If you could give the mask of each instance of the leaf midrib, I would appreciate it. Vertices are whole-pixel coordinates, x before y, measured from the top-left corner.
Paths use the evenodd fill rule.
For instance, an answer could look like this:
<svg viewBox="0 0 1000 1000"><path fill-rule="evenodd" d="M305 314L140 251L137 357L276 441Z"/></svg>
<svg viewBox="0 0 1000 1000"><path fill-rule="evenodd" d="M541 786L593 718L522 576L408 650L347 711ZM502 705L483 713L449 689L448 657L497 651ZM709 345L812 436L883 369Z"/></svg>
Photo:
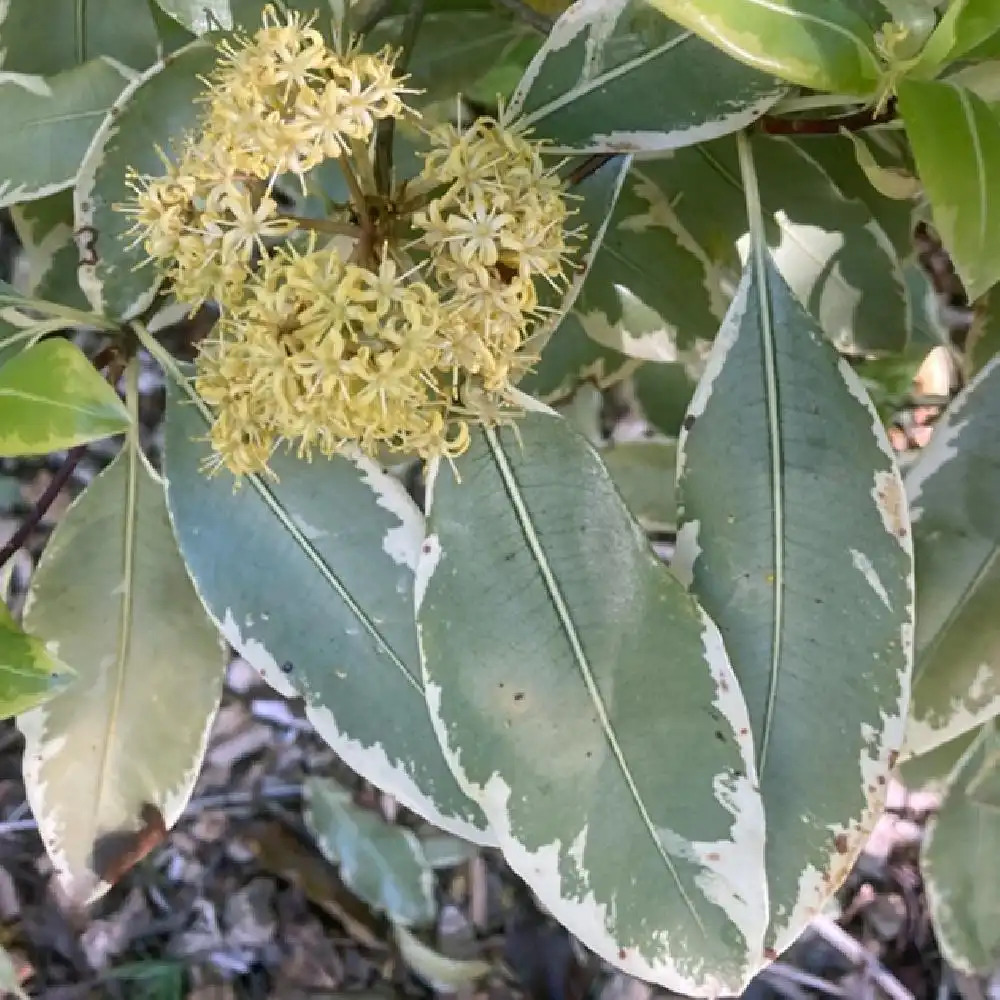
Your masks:
<svg viewBox="0 0 1000 1000"><path fill-rule="evenodd" d="M277 498L257 474L251 474L246 477L271 513L292 537L295 542L348 609L361 624L407 681L423 698L423 688L373 622L354 599L332 568L287 515ZM184 378L178 385L192 403L207 427L212 427L212 418L204 403Z"/></svg>
<svg viewBox="0 0 1000 1000"><path fill-rule="evenodd" d="M532 125L624 75L652 60L664 55L675 47L694 37L691 31L682 31L678 35L635 58L626 61L612 69L599 74L587 80L584 84L571 88L552 100L524 116L523 121L525 125Z"/></svg>
<svg viewBox="0 0 1000 1000"><path fill-rule="evenodd" d="M677 869L663 847L616 736L577 630L523 499L516 477L495 430L485 427L483 431L490 452L519 526L541 576L549 598L592 702L606 740L618 765L644 825L661 859L675 882L677 890L696 924L703 933L707 931L694 904L681 882Z"/></svg>
<svg viewBox="0 0 1000 1000"><path fill-rule="evenodd" d="M138 451L139 445L134 432L128 436L126 447L127 459L123 549L123 589L116 646L115 667L115 687L102 749L95 800L94 815L100 817L103 812L103 797L107 788L112 745L116 742L118 723L125 688L126 666L131 646L135 567L135 539L138 513L137 508L139 462Z"/></svg>

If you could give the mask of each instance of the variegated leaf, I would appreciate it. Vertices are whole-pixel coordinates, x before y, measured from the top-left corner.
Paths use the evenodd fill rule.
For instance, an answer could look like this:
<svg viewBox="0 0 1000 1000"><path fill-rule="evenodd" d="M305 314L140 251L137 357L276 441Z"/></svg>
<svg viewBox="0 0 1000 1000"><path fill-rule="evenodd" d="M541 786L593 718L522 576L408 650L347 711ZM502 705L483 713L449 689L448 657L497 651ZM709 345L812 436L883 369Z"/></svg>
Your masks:
<svg viewBox="0 0 1000 1000"><path fill-rule="evenodd" d="M21 716L18 724L25 737L24 775L27 795L58 879L75 905L81 905L107 889L105 844L140 828L150 806L159 810L168 829L179 818L192 792L221 693L225 657L216 630L205 616L183 566L167 516L162 485L133 442L83 492L57 526L33 578L24 617L26 628L49 644L77 673L71 684L45 704Z"/></svg>
<svg viewBox="0 0 1000 1000"><path fill-rule="evenodd" d="M34 0L6 0L0 7L0 63L4 72L49 75L60 73L103 56L133 70L142 70L158 58L158 40L154 21L147 0L95 3L78 0L46 0L43 8Z"/></svg>
<svg viewBox="0 0 1000 1000"><path fill-rule="evenodd" d="M899 350L907 341L911 318L902 268L888 238L864 204L841 194L820 166L804 152L804 147L782 137L755 136L752 147L759 175L761 199L766 218L767 235L777 267L801 303L816 317L825 333L841 350L862 353ZM704 279L735 286L747 247L747 225L735 141L725 139L676 152L666 159L639 162L633 171L638 183L634 189L647 203L646 220L674 231L683 247L699 249L715 270Z"/></svg>
<svg viewBox="0 0 1000 1000"><path fill-rule="evenodd" d="M53 338L42 342L10 358L0 369L0 456L39 455L123 432L129 425L129 415L116 393L95 370L89 361L75 345L61 338Z"/></svg>
<svg viewBox="0 0 1000 1000"><path fill-rule="evenodd" d="M695 364L717 331L728 302L723 291L724 277L718 265L687 231L672 206L651 183L649 170L655 171L655 164L637 163L626 181L575 307L581 325L596 342L632 357L664 363Z"/></svg>
<svg viewBox="0 0 1000 1000"><path fill-rule="evenodd" d="M550 363L543 377L530 391L552 395L568 380L573 383L579 366L577 359L596 353L581 349L573 343L576 333L570 314L599 252L632 161L631 156L620 155L603 162L597 159L595 168L580 176L571 173L567 182L575 201L573 221L581 233L573 248L575 266L566 285L544 284L540 291L540 305L550 315L533 331L524 351L540 352L560 327L566 327L555 366Z"/></svg>
<svg viewBox="0 0 1000 1000"><path fill-rule="evenodd" d="M653 554L593 449L562 419L547 411L527 413L515 429L476 432L469 453L437 471L428 484L429 530L417 573L418 622L427 698L445 754L463 788L481 804L508 862L556 917L588 947L619 968L691 995L737 994L763 963L762 942L767 906L763 870L763 816L756 786L745 704L714 625Z"/></svg>
<svg viewBox="0 0 1000 1000"><path fill-rule="evenodd" d="M87 150L74 195L75 223L79 235L82 263L77 277L94 311L115 319L133 318L152 303L159 281L155 269L149 265L143 247L127 237L133 218L116 207L135 197L126 180L129 167L143 174L158 176L166 170L160 155L174 153L185 132L194 126L200 107L194 100L205 88L200 76L207 74L215 63L216 52L207 42L199 40L150 68L123 92Z"/></svg>
<svg viewBox="0 0 1000 1000"><path fill-rule="evenodd" d="M128 81L121 65L102 57L50 77L0 72L0 116L9 135L17 138L0 146L0 207L48 196L72 186L91 141Z"/></svg>
<svg viewBox="0 0 1000 1000"><path fill-rule="evenodd" d="M224 470L209 478L202 469L213 453L205 438L210 423L203 408L172 387L168 403L165 458L168 504L181 549L202 601L229 641L280 693L304 697L307 717L348 766L434 824L477 842L491 841L484 816L456 785L437 744L423 699L413 612L413 572L423 538L423 517L400 483L373 462L365 458L304 461L279 453L271 459L277 481L250 475L235 492L233 478Z"/></svg>
<svg viewBox="0 0 1000 1000"><path fill-rule="evenodd" d="M412 830L386 822L381 816L354 803L351 792L332 779L314 777L306 780L304 818L323 855L338 868L346 887L377 912L383 912L396 924L407 926L432 925L437 915L434 877L419 840Z"/></svg>
<svg viewBox="0 0 1000 1000"><path fill-rule="evenodd" d="M528 67L508 109L508 118L520 117L540 135L553 141L557 148L581 152L644 152L677 148L738 131L762 115L786 89L771 76L733 61L699 38L658 14L646 0L578 0L555 24L542 47ZM676 100L677 88L683 88L684 100Z"/></svg>
<svg viewBox="0 0 1000 1000"><path fill-rule="evenodd" d="M964 733L917 756L909 756L897 763L896 776L908 790L922 790L942 795L948 788L952 774L963 756L975 740L979 738L982 726L964 732Z"/></svg>
<svg viewBox="0 0 1000 1000"><path fill-rule="evenodd" d="M906 752L920 755L1000 713L1000 527L1000 440L996 434L1000 417L1000 358L993 358L967 386L937 424L930 442L906 476L906 488L913 521L917 579L916 661L913 700L906 739Z"/></svg>
<svg viewBox="0 0 1000 1000"><path fill-rule="evenodd" d="M0 718L6 718L26 711L52 697L67 681L73 672L53 656L42 640L27 634L17 626L2 599L0 599Z"/></svg>
<svg viewBox="0 0 1000 1000"><path fill-rule="evenodd" d="M76 278L79 261L78 249L73 237L73 194L67 190L48 197L14 206L10 212L21 246L17 266L18 286L26 295L87 310L88 304Z"/></svg>
<svg viewBox="0 0 1000 1000"><path fill-rule="evenodd" d="M713 43L733 58L794 83L817 90L862 95L873 94L881 74L881 69L874 41L875 28L853 9L854 3L841 0L650 0L653 4L673 19Z"/></svg>
<svg viewBox="0 0 1000 1000"><path fill-rule="evenodd" d="M1000 739L995 722L983 727L979 736L964 754L952 775L937 813L929 822L921 853L921 868L933 925L944 956L952 967L969 974L989 974L995 969L1000 950L1000 909L1000 877L995 859L1000 852L1000 808L977 801L974 795L976 785L996 767L1000 754Z"/></svg>
<svg viewBox="0 0 1000 1000"><path fill-rule="evenodd" d="M1000 279L1000 120L994 110L971 91L950 83L903 79L898 86L899 106L937 229L971 299L977 299Z"/></svg>
<svg viewBox="0 0 1000 1000"><path fill-rule="evenodd" d="M519 388L547 402L554 402L567 398L581 383L588 382L604 388L622 380L635 365L634 361L619 351L603 346L588 336L576 311L571 309L563 318L543 347L538 361L530 372L519 382Z"/></svg>
<svg viewBox="0 0 1000 1000"><path fill-rule="evenodd" d="M902 485L885 432L860 383L792 294L765 250L754 250L684 421L678 464L679 533L673 566L719 625L750 711L767 822L771 921L765 944L779 952L789 946L848 874L883 805L887 778L902 741L912 665L913 593L911 538ZM844 719L843 725L828 725L831 711Z"/></svg>

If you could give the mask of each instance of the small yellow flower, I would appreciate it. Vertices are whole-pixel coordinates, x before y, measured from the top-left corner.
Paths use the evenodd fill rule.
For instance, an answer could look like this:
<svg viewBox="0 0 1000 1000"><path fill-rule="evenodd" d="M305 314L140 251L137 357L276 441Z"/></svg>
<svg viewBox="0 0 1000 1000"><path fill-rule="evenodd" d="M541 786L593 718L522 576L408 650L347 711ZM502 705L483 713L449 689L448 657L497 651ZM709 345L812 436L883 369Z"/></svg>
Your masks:
<svg viewBox="0 0 1000 1000"><path fill-rule="evenodd" d="M470 443L470 423L496 424L511 419L510 388L535 360L524 346L541 315L539 282L563 286L574 247L567 226L570 214L556 169L542 160L543 147L518 127L485 118L462 130L450 126L434 131L420 176L400 190L377 191L371 155L379 122L413 116L404 103L409 91L395 71L393 52L364 53L349 45L331 50L313 24L296 13L283 18L267 7L260 31L221 43L219 64L206 82L198 131L184 141L159 178L130 176L132 231L182 301L218 303L221 318L198 352L195 388L216 414L209 436L213 451L209 469L227 468L237 476L266 471L276 447L293 446L302 458L360 449L371 456L391 450L428 458L459 455ZM325 220L303 219L283 211L275 188L282 175L295 175L306 193L311 171L327 160L336 161L351 191L351 204ZM410 232L408 245L398 246L400 232Z"/></svg>

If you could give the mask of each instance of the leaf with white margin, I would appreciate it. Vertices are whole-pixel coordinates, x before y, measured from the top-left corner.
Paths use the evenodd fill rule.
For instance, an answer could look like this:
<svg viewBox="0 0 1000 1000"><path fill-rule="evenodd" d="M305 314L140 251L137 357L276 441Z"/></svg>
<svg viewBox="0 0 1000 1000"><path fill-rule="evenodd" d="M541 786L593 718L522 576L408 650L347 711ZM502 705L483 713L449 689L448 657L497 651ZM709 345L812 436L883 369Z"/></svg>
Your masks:
<svg viewBox="0 0 1000 1000"><path fill-rule="evenodd" d="M304 697L307 716L319 734L351 768L433 824L478 843L492 842L482 811L459 789L440 752L424 702L413 610L414 570L425 530L422 515L400 483L368 458L303 461L286 454L274 454L271 465L279 481L249 475L235 492L233 478L225 469L208 478L201 469L212 453L205 439L209 425L204 410L169 386L164 463L168 504L182 553L203 603L230 643L279 693Z"/></svg>
<svg viewBox="0 0 1000 1000"><path fill-rule="evenodd" d="M574 305L590 273L612 218L613 212L632 164L632 156L617 155L606 159L598 157L583 164L587 169L582 178L571 173L565 180L574 202L572 222L579 235L573 242L573 266L567 283L543 283L539 291L540 308L548 317L536 326L524 347L524 351L539 353L562 325L574 326L571 316Z"/></svg>
<svg viewBox="0 0 1000 1000"><path fill-rule="evenodd" d="M658 14L645 0L578 0L555 24L514 92L505 117L509 120L522 119L539 136L553 141L556 149L577 152L641 152L660 151L691 145L737 131L759 118L787 89L773 77L734 61L697 36ZM679 90L685 99L675 99Z"/></svg>
<svg viewBox="0 0 1000 1000"><path fill-rule="evenodd" d="M304 788L304 819L323 855L338 868L342 879L348 889L378 912L384 912L394 923L409 926L433 925L437 912L434 877L419 840L412 830L386 822L378 813L355 804L351 792L333 779L314 777L307 779Z"/></svg>
<svg viewBox="0 0 1000 1000"><path fill-rule="evenodd" d="M764 823L745 706L715 625L654 555L593 448L564 420L546 410L527 413L513 429L478 431L454 470L442 466L428 485L428 531L417 574L418 623L427 699L445 754L463 788L482 805L507 861L539 897L544 906L589 948L625 971L689 995L737 994L763 964L762 942L767 910L763 861Z"/></svg>
<svg viewBox="0 0 1000 1000"><path fill-rule="evenodd" d="M11 217L21 246L16 268L17 286L25 295L86 310L89 306L77 279L79 255L73 232L74 221L72 191L66 190L45 198L16 205L11 208Z"/></svg>
<svg viewBox="0 0 1000 1000"><path fill-rule="evenodd" d="M95 846L105 835L138 830L144 805L158 806L168 829L177 821L191 796L221 694L225 656L216 630L206 617L186 573L168 519L162 484L133 441L78 497L52 535L33 578L24 613L25 628L48 643L76 672L71 684L45 704L19 717L18 724L25 738L24 775L27 796L59 881L74 905L82 905L109 888L95 869Z"/></svg>
<svg viewBox="0 0 1000 1000"><path fill-rule="evenodd" d="M727 305L721 270L682 224L671 203L661 198L652 186L646 163L635 163L618 198L588 276L574 307L587 334L600 344L635 358L663 363L690 363L714 337Z"/></svg>
<svg viewBox="0 0 1000 1000"><path fill-rule="evenodd" d="M778 953L787 948L847 876L882 808L888 776L902 741L912 666L913 558L902 483L885 432L861 384L787 287L765 250L762 259L753 254L685 418L679 441L678 504L680 527L673 569L690 587L720 628L750 710L768 832L767 863L772 920L765 943ZM830 727L831 712L844 724Z"/></svg>
<svg viewBox="0 0 1000 1000"><path fill-rule="evenodd" d="M996 112L977 95L963 87L945 82L904 79L898 84L898 105L933 215L933 221L971 300L977 299L1000 280L1000 121Z"/></svg>
<svg viewBox="0 0 1000 1000"><path fill-rule="evenodd" d="M869 96L873 93L881 77L881 66L875 50L874 27L842 0L650 0L663 13L711 42L734 59L763 70L796 84L818 90Z"/></svg>
<svg viewBox="0 0 1000 1000"><path fill-rule="evenodd" d="M143 245L128 237L134 218L115 207L134 199L134 191L126 184L128 167L148 176L160 176L166 171L159 150L170 156L187 132L195 126L202 107L195 99L206 89L200 77L209 73L216 62L216 50L204 40L197 40L151 67L123 91L86 150L74 195L75 224L82 249L78 280L94 311L121 321L138 315L152 303L160 280L155 269L148 265Z"/></svg>
<svg viewBox="0 0 1000 1000"><path fill-rule="evenodd" d="M0 116L14 141L5 142L0 150L0 207L48 196L72 186L91 141L128 81L125 69L107 58L99 58L50 77L0 72Z"/></svg>
<svg viewBox="0 0 1000 1000"><path fill-rule="evenodd" d="M80 349L63 338L50 338L18 353L0 367L0 457L44 454L120 433L130 425L129 414L116 393L98 373Z"/></svg>
<svg viewBox="0 0 1000 1000"><path fill-rule="evenodd" d="M36 0L5 0L0 5L0 63L5 72L49 75L60 73L102 56L136 70L141 70L158 58L158 41L155 24L147 0L127 0L123 2L82 2L78 0L44 0L44 6Z"/></svg>
<svg viewBox="0 0 1000 1000"><path fill-rule="evenodd" d="M0 599L0 718L7 718L35 707L52 696L65 685L72 672L50 653L44 642L26 633L18 627L2 599Z"/></svg>
<svg viewBox="0 0 1000 1000"><path fill-rule="evenodd" d="M917 756L910 756L896 764L896 777L910 791L926 791L940 795L947 789L951 776L962 757L974 741L980 736L981 725L953 739Z"/></svg>
<svg viewBox="0 0 1000 1000"><path fill-rule="evenodd" d="M930 441L906 475L906 487L913 525L917 581L916 653L913 696L905 744L907 754L923 754L1000 713L1000 527L1000 439L996 433L1000 417L1000 360L999 356L988 363L953 402L937 424Z"/></svg>
<svg viewBox="0 0 1000 1000"><path fill-rule="evenodd" d="M818 319L825 333L843 352L860 353L899 351L906 344L912 319L902 268L891 243L866 204L843 195L821 166L804 151L809 148L783 137L756 135L751 139L767 233L777 267L801 303ZM720 279L731 276L734 289L747 252L745 200L734 139L726 138L660 159L641 162L633 172L645 182L638 190L648 204L647 215L652 222L684 234L685 243L703 250Z"/></svg>
<svg viewBox="0 0 1000 1000"><path fill-rule="evenodd" d="M1000 747L1000 740L995 723L988 724L963 756L954 773L937 812L930 820L922 847L920 865L926 889L930 913L943 954L954 968L970 974L985 974L995 969L1000 949L1000 922L997 918L1000 895L1000 870L995 863L1000 850L1000 809L976 801L971 792L984 767L994 766Z"/></svg>
<svg viewBox="0 0 1000 1000"><path fill-rule="evenodd" d="M533 368L519 381L519 388L547 402L555 402L570 396L582 383L591 383L603 389L623 380L638 363L618 351L605 346L588 336L576 311L570 310L547 339Z"/></svg>

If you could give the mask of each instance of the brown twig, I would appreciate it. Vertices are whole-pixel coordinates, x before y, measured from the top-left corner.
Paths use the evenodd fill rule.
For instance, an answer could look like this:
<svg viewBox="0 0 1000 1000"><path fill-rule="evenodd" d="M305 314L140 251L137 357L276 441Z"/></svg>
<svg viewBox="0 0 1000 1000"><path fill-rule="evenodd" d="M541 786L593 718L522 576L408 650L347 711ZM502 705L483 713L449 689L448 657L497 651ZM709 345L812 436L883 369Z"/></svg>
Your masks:
<svg viewBox="0 0 1000 1000"><path fill-rule="evenodd" d="M874 107L865 108L850 114L829 118L794 118L766 115L759 121L758 126L764 133L774 135L838 134L842 128L854 132L894 120L895 116L894 102L890 102L886 109L876 114Z"/></svg>
<svg viewBox="0 0 1000 1000"><path fill-rule="evenodd" d="M395 119L391 116L380 120L377 130L375 152L375 179L378 193L387 198L391 196L392 174L392 159L395 129ZM411 0L401 30L399 42L399 54L396 61L395 70L397 75L401 76L405 75L425 13L425 0Z"/></svg>
<svg viewBox="0 0 1000 1000"><path fill-rule="evenodd" d="M79 445L72 448L44 491L20 525L0 550L0 569L4 566L24 544L49 510L67 483L86 452L86 445ZM101 351L94 359L94 365L99 369L111 362L106 375L108 381L112 386L118 381L124 369L124 363L119 360L111 361L115 353L115 348L108 347Z"/></svg>

